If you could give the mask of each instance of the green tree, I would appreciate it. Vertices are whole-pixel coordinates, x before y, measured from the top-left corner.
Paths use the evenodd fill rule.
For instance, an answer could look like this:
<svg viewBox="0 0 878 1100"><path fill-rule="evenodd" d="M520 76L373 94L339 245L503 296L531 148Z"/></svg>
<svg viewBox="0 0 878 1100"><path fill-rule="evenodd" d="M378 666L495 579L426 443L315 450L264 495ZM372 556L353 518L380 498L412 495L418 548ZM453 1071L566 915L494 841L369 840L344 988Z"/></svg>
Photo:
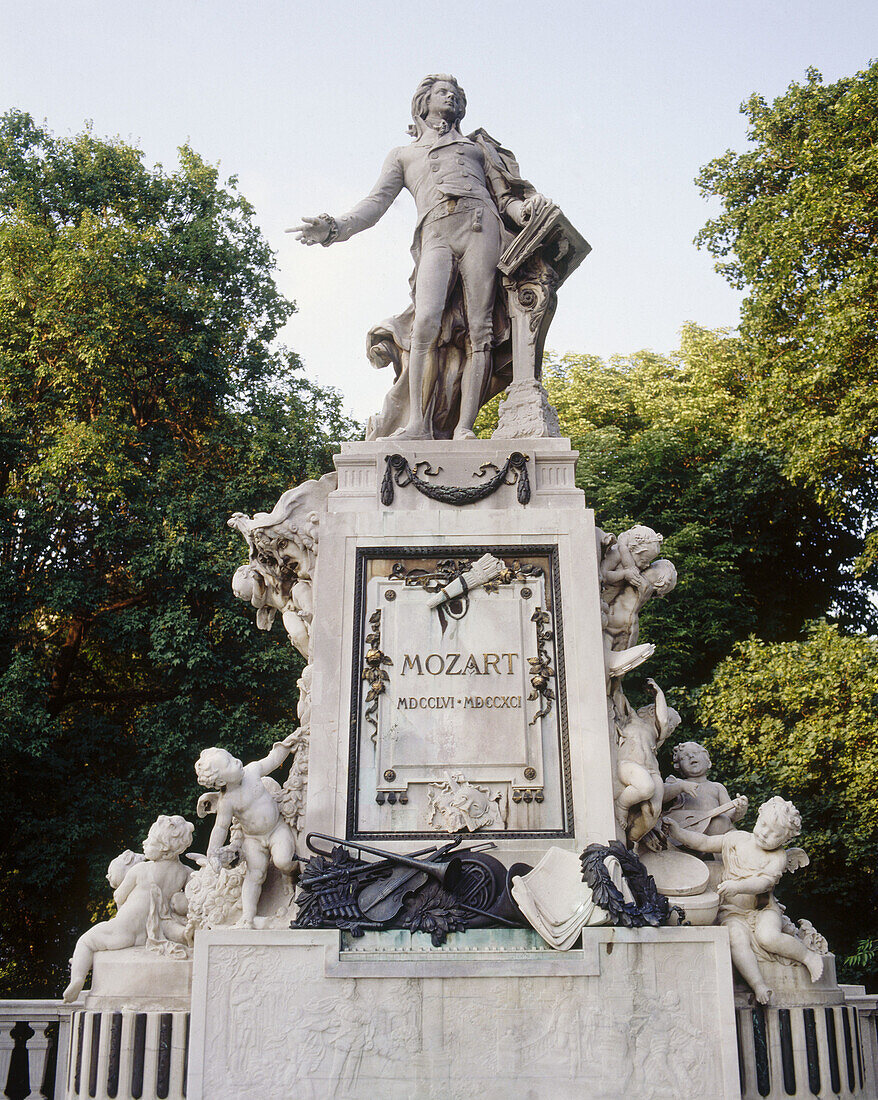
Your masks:
<svg viewBox="0 0 878 1100"><path fill-rule="evenodd" d="M728 152L705 167L697 180L704 195L719 198L724 211L704 227L697 240L716 257L718 270L746 293L741 312L742 378L748 391L740 409L740 430L746 437L776 449L783 457L784 469L795 481L812 486L821 498L841 510L855 497L866 521L872 524L876 505L876 442L878 427L878 62L854 76L825 86L819 73L809 69L805 84L791 84L786 94L769 104L759 95L752 96L740 108L749 120L750 149L742 153Z"/></svg>
<svg viewBox="0 0 878 1100"><path fill-rule="evenodd" d="M642 615L644 637L657 643L657 652L645 671L668 688L689 689L705 681L735 642L753 632L769 640L795 637L803 622L836 607L861 624L874 613L863 582L851 576L850 562L862 546L849 515L832 515L808 487L795 487L783 472L783 456L763 444L741 440L737 433L738 413L748 394L742 371L743 348L737 337L686 325L678 352L667 358L647 351L605 362L593 356L570 355L547 362L544 381L565 433L580 453L576 479L602 528L615 533L635 523L648 524L667 537L663 551L676 565L679 577L677 589L665 600L652 600ZM486 431L495 412L487 409L483 423Z"/></svg>
<svg viewBox="0 0 878 1100"><path fill-rule="evenodd" d="M751 797L751 819L760 802L777 793L795 802L803 817L801 844L810 854L811 866L784 880L780 898L790 898L790 916L810 918L826 936L838 956L852 955L860 942L878 939L878 884L874 857L878 842L878 709L878 641L867 636L845 637L837 626L821 620L810 625L799 640L771 644L752 638L739 643L698 698L697 717L710 734L707 743L715 764L730 788ZM859 979L878 980L874 958L864 957L858 969Z"/></svg>
<svg viewBox="0 0 878 1100"><path fill-rule="evenodd" d="M106 900L105 865L121 848L138 845L154 815L194 807L193 760L203 746L217 742L243 754L254 753L293 727L299 667L284 636L263 636L229 590L230 575L244 557L240 538L225 525L231 511L268 508L288 485L329 468L332 443L355 430L340 414L338 398L303 381L296 357L271 343L294 307L279 294L272 279L273 258L233 180L221 185L215 169L184 147L175 172L147 168L138 149L89 134L59 140L18 112L0 119L0 664L0 749L6 813L0 848L0 969L5 993L55 993L75 935Z"/></svg>

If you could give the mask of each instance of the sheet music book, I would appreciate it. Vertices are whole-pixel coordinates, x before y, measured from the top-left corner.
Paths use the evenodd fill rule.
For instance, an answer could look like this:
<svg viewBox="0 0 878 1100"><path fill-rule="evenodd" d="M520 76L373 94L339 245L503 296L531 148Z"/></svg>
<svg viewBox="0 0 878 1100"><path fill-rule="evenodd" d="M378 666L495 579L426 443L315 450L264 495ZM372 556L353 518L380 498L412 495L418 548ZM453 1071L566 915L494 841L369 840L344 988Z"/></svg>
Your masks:
<svg viewBox="0 0 878 1100"><path fill-rule="evenodd" d="M542 210L532 216L503 253L498 263L498 269L503 275L512 276L523 263L538 251L546 250L546 260L557 270L562 282L573 271L591 250L591 246L573 226L556 204L548 203Z"/></svg>

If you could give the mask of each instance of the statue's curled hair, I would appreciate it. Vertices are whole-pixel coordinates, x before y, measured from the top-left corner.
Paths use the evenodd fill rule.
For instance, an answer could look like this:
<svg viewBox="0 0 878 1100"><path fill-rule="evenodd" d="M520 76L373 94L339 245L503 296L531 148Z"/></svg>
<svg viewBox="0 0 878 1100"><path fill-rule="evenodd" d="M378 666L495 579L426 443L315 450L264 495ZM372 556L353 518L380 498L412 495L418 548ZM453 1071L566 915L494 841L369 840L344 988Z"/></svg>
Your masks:
<svg viewBox="0 0 878 1100"><path fill-rule="evenodd" d="M759 816L771 823L787 831L790 837L799 836L802 826L801 815L793 803L784 799L780 796L775 796L760 805Z"/></svg>
<svg viewBox="0 0 878 1100"><path fill-rule="evenodd" d="M467 103L465 92L455 77L449 74L439 74L427 75L419 84L412 99L411 112L413 123L408 128L409 134L414 137L420 136L424 129L424 120L428 112L429 98L434 84L441 81L453 85L456 91L457 108L454 120L455 125L459 124L465 115Z"/></svg>
<svg viewBox="0 0 878 1100"><path fill-rule="evenodd" d="M174 856L182 854L191 844L194 828L193 824L189 822L179 815L160 815L149 830L149 836L162 847L166 856Z"/></svg>

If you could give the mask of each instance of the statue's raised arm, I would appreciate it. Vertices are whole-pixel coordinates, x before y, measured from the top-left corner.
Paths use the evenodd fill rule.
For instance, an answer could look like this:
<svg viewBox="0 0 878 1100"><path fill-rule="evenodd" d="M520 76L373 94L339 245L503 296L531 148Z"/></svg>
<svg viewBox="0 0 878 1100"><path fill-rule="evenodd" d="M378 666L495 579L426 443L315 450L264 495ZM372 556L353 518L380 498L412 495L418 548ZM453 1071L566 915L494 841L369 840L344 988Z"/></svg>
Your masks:
<svg viewBox="0 0 878 1100"><path fill-rule="evenodd" d="M412 102L411 144L391 151L371 192L345 214L308 217L290 230L302 244L330 246L376 224L404 188L413 195L418 215L413 245L412 305L403 313L375 327L369 334L369 357L375 366L392 365L397 379L380 414L370 422L369 438L474 438L473 425L481 405L512 382L524 385L527 395L519 391L497 433L505 436L558 435L557 421L539 384L543 342L555 305L554 291L590 249L556 207L521 176L513 155L481 129L465 137L459 127L466 111L466 96L454 77L436 73L422 80ZM522 415L521 397L531 400Z"/></svg>

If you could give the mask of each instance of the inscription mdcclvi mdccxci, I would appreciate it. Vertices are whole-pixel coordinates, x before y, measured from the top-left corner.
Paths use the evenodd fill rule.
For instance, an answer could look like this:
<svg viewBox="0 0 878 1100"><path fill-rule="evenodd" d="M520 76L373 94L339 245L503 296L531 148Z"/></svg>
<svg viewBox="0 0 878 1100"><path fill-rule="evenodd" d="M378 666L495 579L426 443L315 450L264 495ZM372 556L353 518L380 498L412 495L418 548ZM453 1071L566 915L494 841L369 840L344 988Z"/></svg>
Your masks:
<svg viewBox="0 0 878 1100"><path fill-rule="evenodd" d="M558 582L554 547L404 549L391 557L383 550L360 549L357 625L359 658L353 685L349 835L363 837L414 837L461 829L508 836L564 836L570 831L571 805Z"/></svg>

